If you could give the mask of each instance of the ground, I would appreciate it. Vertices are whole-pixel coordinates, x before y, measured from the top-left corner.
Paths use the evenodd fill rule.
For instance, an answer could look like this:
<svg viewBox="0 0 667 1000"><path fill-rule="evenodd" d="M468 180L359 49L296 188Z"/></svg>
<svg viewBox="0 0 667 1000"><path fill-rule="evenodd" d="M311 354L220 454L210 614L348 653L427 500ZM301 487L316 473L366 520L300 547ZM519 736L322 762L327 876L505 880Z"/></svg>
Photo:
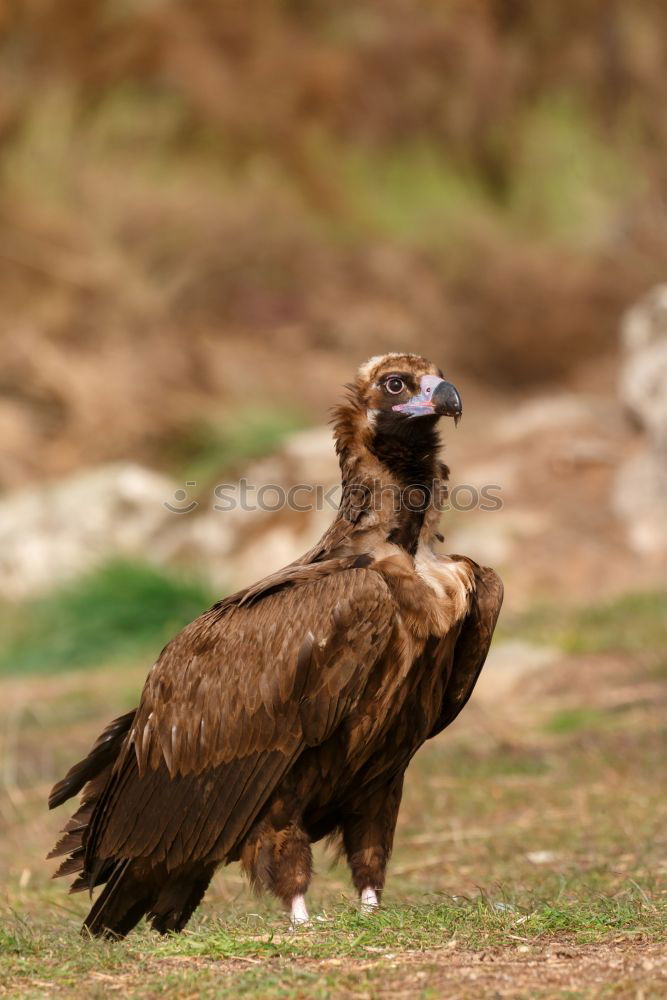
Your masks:
<svg viewBox="0 0 667 1000"><path fill-rule="evenodd" d="M358 915L344 865L318 846L309 927L289 934L285 918L268 899L252 897L235 865L221 872L186 934L161 940L144 929L117 945L81 939L77 931L89 900L65 895L65 884L49 882L51 865L42 860L66 814L48 814L44 803L52 780L85 749L104 721L133 704L145 669L134 656L96 669L2 680L3 795L0 864L3 871L0 994L13 997L101 997L117 991L137 997L569 997L667 997L667 834L667 807L664 790L667 595L655 591L584 610L538 609L504 621L501 637L549 644L558 656L549 665L522 678L499 699L493 685L482 688L453 727L423 749L410 768L383 912L369 918Z"/></svg>

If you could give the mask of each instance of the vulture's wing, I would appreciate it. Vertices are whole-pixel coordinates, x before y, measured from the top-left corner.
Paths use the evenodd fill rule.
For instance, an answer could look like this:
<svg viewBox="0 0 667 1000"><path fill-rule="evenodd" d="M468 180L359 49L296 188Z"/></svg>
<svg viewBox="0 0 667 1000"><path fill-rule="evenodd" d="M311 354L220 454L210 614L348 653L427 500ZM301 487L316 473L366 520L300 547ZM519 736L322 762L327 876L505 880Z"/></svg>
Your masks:
<svg viewBox="0 0 667 1000"><path fill-rule="evenodd" d="M115 769L93 815L86 844L86 870L93 882L107 859L149 857L152 864L164 861L169 869L199 858L222 859L239 843L286 772L306 746L317 745L328 738L360 696L374 664L388 644L396 608L383 578L373 570L347 569L268 594L256 603L212 609L181 632L165 649L148 677L133 725Z"/></svg>
<svg viewBox="0 0 667 1000"><path fill-rule="evenodd" d="M479 566L471 560L466 560L473 568L476 585L471 601L469 612L463 620L453 654L451 673L446 687L438 719L428 738L436 735L453 722L470 698L487 656L503 599L503 583L492 569Z"/></svg>

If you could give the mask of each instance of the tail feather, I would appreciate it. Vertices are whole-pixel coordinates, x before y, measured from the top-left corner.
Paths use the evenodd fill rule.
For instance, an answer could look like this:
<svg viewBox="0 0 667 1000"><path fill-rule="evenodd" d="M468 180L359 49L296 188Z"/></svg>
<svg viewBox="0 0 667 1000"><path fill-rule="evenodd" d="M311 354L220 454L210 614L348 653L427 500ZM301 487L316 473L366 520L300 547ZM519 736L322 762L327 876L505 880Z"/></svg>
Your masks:
<svg viewBox="0 0 667 1000"><path fill-rule="evenodd" d="M59 839L47 858L65 857L53 877L75 875L70 892L89 890L106 883L85 920L82 931L95 936L124 937L146 914L155 929L162 933L181 930L201 901L215 871L216 863L200 862L183 865L169 871L164 863L151 865L148 859L106 858L95 856L95 829L106 807L110 789L115 786L114 767L131 728L135 713L130 712L111 723L96 742L87 757L72 767L65 777L53 787L48 806L53 808L82 791L81 805L65 826Z"/></svg>
<svg viewBox="0 0 667 1000"><path fill-rule="evenodd" d="M81 791L86 783L94 779L103 771L114 763L124 740L131 727L137 710L132 711L112 721L97 740L88 755L69 770L63 779L54 786L48 800L49 808L53 809Z"/></svg>
<svg viewBox="0 0 667 1000"><path fill-rule="evenodd" d="M83 790L80 806L63 828L62 835L46 858L50 859L66 855L66 859L54 874L54 878L83 872L85 865L85 850L90 824L97 805L106 787L114 765L131 726L135 713L130 712L112 722L97 740L86 758L73 766L64 778L54 786L49 798L49 808L53 808ZM76 880L76 892L80 887L79 882L85 873ZM94 882L89 885L91 889Z"/></svg>
<svg viewBox="0 0 667 1000"><path fill-rule="evenodd" d="M171 873L162 886L156 900L152 905L148 917L153 928L162 934L181 931L186 924L201 901L210 883L216 868L216 864L202 862L195 865L188 865Z"/></svg>
<svg viewBox="0 0 667 1000"><path fill-rule="evenodd" d="M53 877L63 877L69 875L76 874L82 871L84 866L84 851L83 847L79 847L70 854L59 866Z"/></svg>
<svg viewBox="0 0 667 1000"><path fill-rule="evenodd" d="M91 893L96 886L103 884L108 880L112 873L116 864L115 859L110 859L97 868L95 877L89 872L82 867L80 873L72 883L69 890L70 894L74 894L84 891Z"/></svg>
<svg viewBox="0 0 667 1000"><path fill-rule="evenodd" d="M69 832L63 831L63 834L54 847L47 855L47 861L64 855L73 853L81 847L82 836L85 826L81 827L77 826L74 830Z"/></svg>
<svg viewBox="0 0 667 1000"><path fill-rule="evenodd" d="M155 890L145 878L138 878L131 860L122 860L115 865L102 891L85 919L81 933L87 932L94 936L122 938L135 926L150 907Z"/></svg>
<svg viewBox="0 0 667 1000"><path fill-rule="evenodd" d="M129 859L116 863L103 890L84 921L83 931L95 936L119 938L126 936L146 914L154 929L163 934L182 930L206 892L216 867L215 863L196 863L168 872L163 864L152 868L142 859Z"/></svg>

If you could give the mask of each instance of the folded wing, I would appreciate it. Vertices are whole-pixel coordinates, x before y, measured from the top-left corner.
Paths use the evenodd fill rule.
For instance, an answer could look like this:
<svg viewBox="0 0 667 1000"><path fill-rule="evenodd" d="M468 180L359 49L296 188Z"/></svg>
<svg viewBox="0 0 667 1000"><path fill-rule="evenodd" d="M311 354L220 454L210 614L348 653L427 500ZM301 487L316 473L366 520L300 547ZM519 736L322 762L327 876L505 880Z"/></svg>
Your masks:
<svg viewBox="0 0 667 1000"><path fill-rule="evenodd" d="M437 722L429 734L429 738L435 736L454 721L469 699L486 660L503 599L503 585L498 575L491 569L479 566L471 560L467 560L473 569L475 584L468 613L463 620L453 653L448 659L451 664L451 672L445 690Z"/></svg>
<svg viewBox="0 0 667 1000"><path fill-rule="evenodd" d="M147 679L141 701L114 768L101 794L96 790L95 806L77 852L64 863L62 874L83 870L82 881L91 886L105 880L118 859L145 858L170 870L203 858L221 860L240 842L287 771L306 747L325 742L359 698L373 666L386 648L392 632L395 609L389 590L378 572L361 568L339 571L266 596L254 604L211 609L180 633L164 650Z"/></svg>

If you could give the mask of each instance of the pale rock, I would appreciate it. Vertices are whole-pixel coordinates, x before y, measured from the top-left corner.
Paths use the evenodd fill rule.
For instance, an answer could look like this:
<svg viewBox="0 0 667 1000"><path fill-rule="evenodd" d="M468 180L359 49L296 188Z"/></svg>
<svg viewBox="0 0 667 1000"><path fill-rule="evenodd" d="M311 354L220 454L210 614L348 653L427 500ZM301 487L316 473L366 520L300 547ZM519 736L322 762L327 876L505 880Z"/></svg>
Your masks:
<svg viewBox="0 0 667 1000"><path fill-rule="evenodd" d="M621 334L624 352L619 391L622 402L646 431L653 447L665 450L664 460L667 464L667 284L656 288L630 309L623 320Z"/></svg>
<svg viewBox="0 0 667 1000"><path fill-rule="evenodd" d="M18 598L40 593L83 573L105 560L115 556L133 556L150 553L154 540L172 516L164 505L173 495L175 486L168 478L134 464L110 464L55 483L16 492L0 500L0 595L7 598Z"/></svg>
<svg viewBox="0 0 667 1000"><path fill-rule="evenodd" d="M460 484L466 484L476 489L479 495L485 487L494 487L494 496L513 493L518 485L519 475L519 456L505 456L501 458L489 460L472 465L462 465L454 474L450 482L450 490Z"/></svg>
<svg viewBox="0 0 667 1000"><path fill-rule="evenodd" d="M226 589L245 586L295 560L315 543L330 523L336 511L340 490L327 503L323 493L339 482L339 470L330 428L318 427L291 435L277 453L252 463L242 474L245 485L243 494L239 483L229 483L225 494L232 502L223 504L215 493L202 497L200 506L191 513L174 515L174 522L158 541L157 553L161 561L185 564L206 577L217 587ZM273 510L278 501L288 497L290 489L302 484L307 488L295 497L300 509L286 505ZM258 502L263 489L264 507ZM316 486L322 486L320 498L316 491Z"/></svg>
<svg viewBox="0 0 667 1000"><path fill-rule="evenodd" d="M492 644L486 663L475 688L475 698L485 702L493 701L507 694L528 676L542 671L558 662L563 657L559 649L520 640L496 641Z"/></svg>
<svg viewBox="0 0 667 1000"><path fill-rule="evenodd" d="M299 481L327 484L338 482L340 476L338 460L335 451L331 427L322 426L295 433L286 440L282 453L285 461L291 468L292 476L296 475Z"/></svg>
<svg viewBox="0 0 667 1000"><path fill-rule="evenodd" d="M651 559L661 560L667 556L667 283L655 288L640 300L627 312L622 323L621 338L624 352L619 383L620 400L646 434L646 442L642 452L626 460L618 470L612 494L612 507L624 522L629 544L638 554Z"/></svg>
<svg viewBox="0 0 667 1000"><path fill-rule="evenodd" d="M541 865L550 864L558 860L559 856L556 852L548 850L538 850L534 851L526 852L526 859L531 863L535 865Z"/></svg>
<svg viewBox="0 0 667 1000"><path fill-rule="evenodd" d="M624 523L628 542L632 549L644 558L661 559L667 552L667 462L663 461L660 455L651 450L645 450L624 462L618 470L612 496L612 505L616 514Z"/></svg>
<svg viewBox="0 0 667 1000"><path fill-rule="evenodd" d="M625 314L622 321L621 338L624 349L629 353L636 353L656 343L664 343L667 339L667 282L655 287L633 305Z"/></svg>
<svg viewBox="0 0 667 1000"><path fill-rule="evenodd" d="M448 552L464 554L483 564L497 566L508 562L523 539L534 537L547 530L548 520L544 512L522 508L502 509L492 511L473 511L460 513L454 524L449 529L445 520L445 547Z"/></svg>
<svg viewBox="0 0 667 1000"><path fill-rule="evenodd" d="M512 412L502 417L496 425L496 434L500 441L508 444L517 443L533 435L565 427L573 427L590 421L594 406L594 402L588 400L580 394L570 393L559 393L554 395L534 397L513 408Z"/></svg>

